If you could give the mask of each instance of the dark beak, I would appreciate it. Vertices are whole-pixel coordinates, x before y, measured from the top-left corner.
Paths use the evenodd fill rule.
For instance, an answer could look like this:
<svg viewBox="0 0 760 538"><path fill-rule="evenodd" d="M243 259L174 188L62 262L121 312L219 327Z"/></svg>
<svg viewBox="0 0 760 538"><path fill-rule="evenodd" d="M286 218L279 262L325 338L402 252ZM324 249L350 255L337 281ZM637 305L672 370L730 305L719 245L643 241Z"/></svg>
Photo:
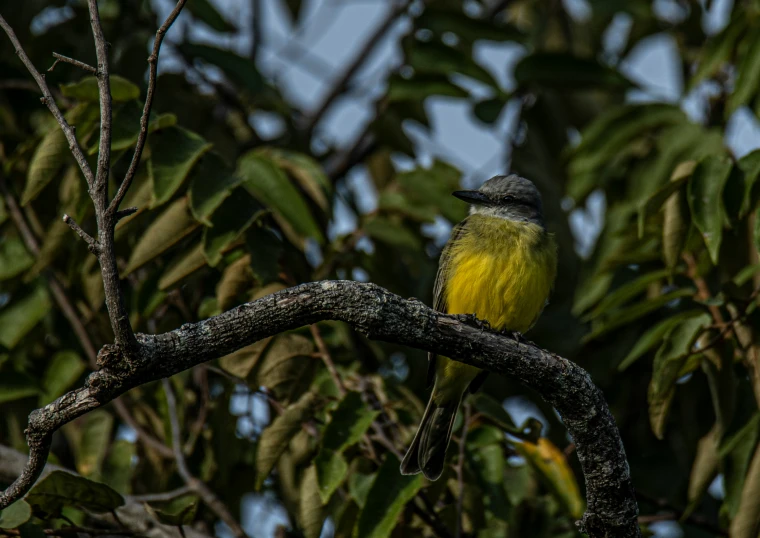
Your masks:
<svg viewBox="0 0 760 538"><path fill-rule="evenodd" d="M461 200L473 205L486 205L491 203L491 202L487 195L477 190L467 190L463 191L456 191L451 194Z"/></svg>

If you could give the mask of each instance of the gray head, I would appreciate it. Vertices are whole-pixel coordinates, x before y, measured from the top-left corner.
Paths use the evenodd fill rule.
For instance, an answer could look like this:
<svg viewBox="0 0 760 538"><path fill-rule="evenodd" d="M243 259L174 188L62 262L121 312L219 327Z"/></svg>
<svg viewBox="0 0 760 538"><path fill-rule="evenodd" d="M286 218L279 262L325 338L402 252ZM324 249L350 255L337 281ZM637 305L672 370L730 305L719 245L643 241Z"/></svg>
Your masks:
<svg viewBox="0 0 760 538"><path fill-rule="evenodd" d="M544 227L542 199L539 191L531 181L515 174L495 176L485 182L478 190L470 191L458 191L453 193L454 196L471 204L470 215L478 214L502 218L509 220L534 223Z"/></svg>

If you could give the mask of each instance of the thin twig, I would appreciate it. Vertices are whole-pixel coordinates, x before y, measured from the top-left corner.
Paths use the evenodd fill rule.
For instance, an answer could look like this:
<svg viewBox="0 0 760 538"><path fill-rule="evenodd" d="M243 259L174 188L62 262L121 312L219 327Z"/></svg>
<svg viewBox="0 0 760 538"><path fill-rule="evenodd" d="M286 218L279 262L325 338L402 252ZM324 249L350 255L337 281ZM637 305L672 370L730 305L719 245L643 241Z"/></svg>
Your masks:
<svg viewBox="0 0 760 538"><path fill-rule="evenodd" d="M29 58L24 51L17 37L12 29L5 19L0 14L0 26L8 36L14 48L16 53L36 82L43 95L41 99L42 103L46 105L60 126L69 144L69 148L78 164L87 182L91 187L94 183L94 175L80 146L76 138L75 130L66 120L57 105L43 75L38 72Z"/></svg>
<svg viewBox="0 0 760 538"><path fill-rule="evenodd" d="M250 0L251 10L251 16L252 38L251 48L249 56L255 67L255 65L263 39L262 22L263 12L261 0Z"/></svg>
<svg viewBox="0 0 760 538"><path fill-rule="evenodd" d="M94 40L97 60L97 76L99 92L100 110L100 135L95 185L93 200L96 205L96 213L100 213L107 203L107 186L110 167L112 118L112 99L110 89L110 73L108 59L108 46L103 33L99 15L97 0L88 0L88 5L92 32Z"/></svg>
<svg viewBox="0 0 760 538"><path fill-rule="evenodd" d="M88 250L92 253L97 256L100 251L100 246L98 242L91 236L87 233L77 224L73 218L66 214L65 213L62 220L78 235L86 242L88 246Z"/></svg>
<svg viewBox="0 0 760 538"><path fill-rule="evenodd" d="M214 492L192 474L189 469L182 448L176 399L169 378L163 378L162 383L166 396L171 428L172 444L178 472L189 488L200 496L205 503L230 529L235 538L247 538L245 531Z"/></svg>
<svg viewBox="0 0 760 538"><path fill-rule="evenodd" d="M316 324L314 324L309 327L318 349L321 358L327 369L341 396L345 396L347 392L345 386L336 369L326 345Z"/></svg>
<svg viewBox="0 0 760 538"><path fill-rule="evenodd" d="M124 178L108 208L108 212L112 214L117 212L136 174L147 138L151 110L157 82L157 65L160 49L165 35L179 15L187 0L179 0L175 7L158 30L155 36L153 50L148 59L149 69L149 79L143 111L140 120L140 129L133 156Z"/></svg>
<svg viewBox="0 0 760 538"><path fill-rule="evenodd" d="M46 71L52 72L58 63L61 62L68 63L86 71L90 72L96 75L98 73L97 69L93 67L86 63L80 61L57 53L52 53L55 60L51 67Z"/></svg>
<svg viewBox="0 0 760 538"><path fill-rule="evenodd" d="M372 35L367 39L352 61L310 118L303 130L308 139L311 135L314 129L334 103L346 90L350 81L359 70L376 47L381 42L383 37L395 23L407 10L412 2L411 0L404 0L399 4L394 6Z"/></svg>

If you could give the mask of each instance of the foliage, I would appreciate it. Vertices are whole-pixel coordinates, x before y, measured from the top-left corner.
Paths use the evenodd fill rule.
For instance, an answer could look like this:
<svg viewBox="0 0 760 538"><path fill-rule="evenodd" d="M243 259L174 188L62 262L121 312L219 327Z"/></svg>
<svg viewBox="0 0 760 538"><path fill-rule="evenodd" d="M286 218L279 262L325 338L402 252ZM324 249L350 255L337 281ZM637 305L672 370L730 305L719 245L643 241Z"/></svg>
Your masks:
<svg viewBox="0 0 760 538"><path fill-rule="evenodd" d="M547 221L560 242L560 277L550 304L529 338L580 363L603 390L621 429L643 515L656 514L664 506L680 520L686 537L705 537L718 527L738 538L758 536L760 350L757 302L760 285L760 151L737 157L724 145L728 124L736 110L760 114L760 9L752 2L735 2L726 28L709 36L700 22L706 3L677 3L680 18L666 20L647 2L589 2L588 17L571 17L560 2L516 1L490 15L492 3L444 0L413 13L415 30L402 40L405 68L390 73L375 116L353 150L333 147L302 127L304 116L280 85L262 75L251 58L173 33L172 50L184 73L161 73L148 142L137 176L122 207L138 207L116 227L117 252L132 324L138 332L160 332L202 319L295 283L327 278L366 278L406 297L430 300L439 247L425 225L462 219L467 209L448 194L459 187L462 173L444 159L409 169L399 156L419 156L406 127L429 129L428 103L441 97L470 105L475 119L493 125L509 105L519 109L520 132L511 151L511 168L535 181L544 194ZM446 471L437 483L398 474L398 454L410 441L423 410L426 361L423 353L369 341L339 323L324 323L271 338L177 376L178 410L187 464L238 520L243 495L275 500L287 512L289 535L318 537L328 517L336 537L434 536L460 522L465 536L571 537L583 508L578 466L562 425L550 408L510 380L489 378L481 394L469 400L470 420L457 422ZM92 350L112 341L98 266L85 246L60 221L67 212L86 230L95 230L93 207L63 135L25 82L30 80L7 41L0 42L0 442L24 450L23 429L30 411L83 384L94 363ZM123 411L111 406L66 425L52 447L58 462L82 476L55 471L0 515L0 528L51 529L62 515L77 523L122 505L125 495L167 492L185 483L170 456L170 410L160 385L137 386L122 399ZM102 1L101 16L112 53L114 112L112 172L123 178L135 145L145 89L145 46L157 28L151 2ZM54 51L95 65L85 2L31 0L0 8L38 68L47 66ZM674 103L633 101L619 63L637 46L659 33L671 37L677 48L685 88L713 91L698 122ZM62 62L46 76L91 163L97 159L99 117L95 79ZM190 494L150 505L157 520L173 525L212 526L221 517L213 505ZM475 57L476 42L517 42L526 54L511 70L516 87L504 89ZM603 199L606 208L599 238L585 258L575 250L567 206L582 210L589 199ZM222 35L242 31L207 0L191 0L188 19ZM532 399L547 418L542 438L533 420L518 428L501 402L517 394ZM247 119L261 111L280 117L285 133L265 141ZM604 32L622 15L631 27L616 52L605 48ZM50 5L69 14L33 36L29 23ZM339 203L356 218L356 230L337 236L333 227ZM366 171L368 193L346 188L348 170ZM85 326L85 339L73 328L53 282L58 282L69 307ZM303 15L301 2L283 2L295 22ZM142 431L135 441L123 438L128 419ZM707 488L722 476L722 495ZM376 200L375 209L363 211L367 197Z"/></svg>

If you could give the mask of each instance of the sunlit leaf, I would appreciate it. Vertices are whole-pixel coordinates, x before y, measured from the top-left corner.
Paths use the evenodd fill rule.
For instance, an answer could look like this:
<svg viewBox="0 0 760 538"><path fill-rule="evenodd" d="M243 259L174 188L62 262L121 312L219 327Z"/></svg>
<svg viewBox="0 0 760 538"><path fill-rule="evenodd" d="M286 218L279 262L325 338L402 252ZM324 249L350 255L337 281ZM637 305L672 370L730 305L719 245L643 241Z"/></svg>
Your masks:
<svg viewBox="0 0 760 538"><path fill-rule="evenodd" d="M319 491L323 504L327 504L333 494L346 477L348 470L348 464L341 453L322 448L313 462L317 470L317 477L319 485Z"/></svg>
<svg viewBox="0 0 760 538"><path fill-rule="evenodd" d="M315 466L311 465L305 471L300 487L300 508L299 512L301 524L304 532L305 538L319 538L323 524L324 516L317 478L317 474Z"/></svg>
<svg viewBox="0 0 760 538"><path fill-rule="evenodd" d="M242 379L246 379L256 365L272 338L267 338L245 347L244 347L233 353L225 356L219 359L220 365L223 369L235 376ZM214 299L214 307L216 308L216 302Z"/></svg>
<svg viewBox="0 0 760 538"><path fill-rule="evenodd" d="M246 292L253 284L254 279L252 271L250 267L250 255L245 255L227 266L224 270L217 286L217 304L222 311L226 310L235 304L237 298Z"/></svg>
<svg viewBox="0 0 760 538"><path fill-rule="evenodd" d="M700 310L691 310L667 318L650 328L642 335L623 360L618 366L618 370L622 372L629 367L642 356L649 351L662 342L666 334L683 321L690 318L700 316L703 312Z"/></svg>
<svg viewBox="0 0 760 538"><path fill-rule="evenodd" d="M201 268L208 264L203 252L203 245L199 243L189 251L182 254L172 261L160 278L158 282L158 288L161 290L166 290L172 287Z"/></svg>
<svg viewBox="0 0 760 538"><path fill-rule="evenodd" d="M149 504L160 522L166 525L190 525L194 520L197 512L199 501L198 495L192 494L185 494L166 501L154 501Z"/></svg>
<svg viewBox="0 0 760 538"><path fill-rule="evenodd" d="M576 519L582 516L585 505L582 498L574 475L563 453L547 439L542 437L537 444L525 442L515 444L516 449L527 461L536 472L540 478L560 502L569 515Z"/></svg>
<svg viewBox="0 0 760 538"><path fill-rule="evenodd" d="M278 148L267 148L258 151L270 158L281 168L291 175L302 189L325 213L330 211L328 196L332 193L332 184L317 161L307 155Z"/></svg>
<svg viewBox="0 0 760 538"><path fill-rule="evenodd" d="M624 284L606 295L593 310L584 317L584 320L589 320L609 312L609 311L626 303L630 300L643 293L654 283L659 282L669 276L670 270L658 270L638 276L638 277Z"/></svg>
<svg viewBox="0 0 760 538"><path fill-rule="evenodd" d="M26 184L21 199L21 205L25 205L36 198L47 184L52 181L63 166L70 158L70 153L65 135L58 125L54 125L45 135L38 146L29 164Z"/></svg>

